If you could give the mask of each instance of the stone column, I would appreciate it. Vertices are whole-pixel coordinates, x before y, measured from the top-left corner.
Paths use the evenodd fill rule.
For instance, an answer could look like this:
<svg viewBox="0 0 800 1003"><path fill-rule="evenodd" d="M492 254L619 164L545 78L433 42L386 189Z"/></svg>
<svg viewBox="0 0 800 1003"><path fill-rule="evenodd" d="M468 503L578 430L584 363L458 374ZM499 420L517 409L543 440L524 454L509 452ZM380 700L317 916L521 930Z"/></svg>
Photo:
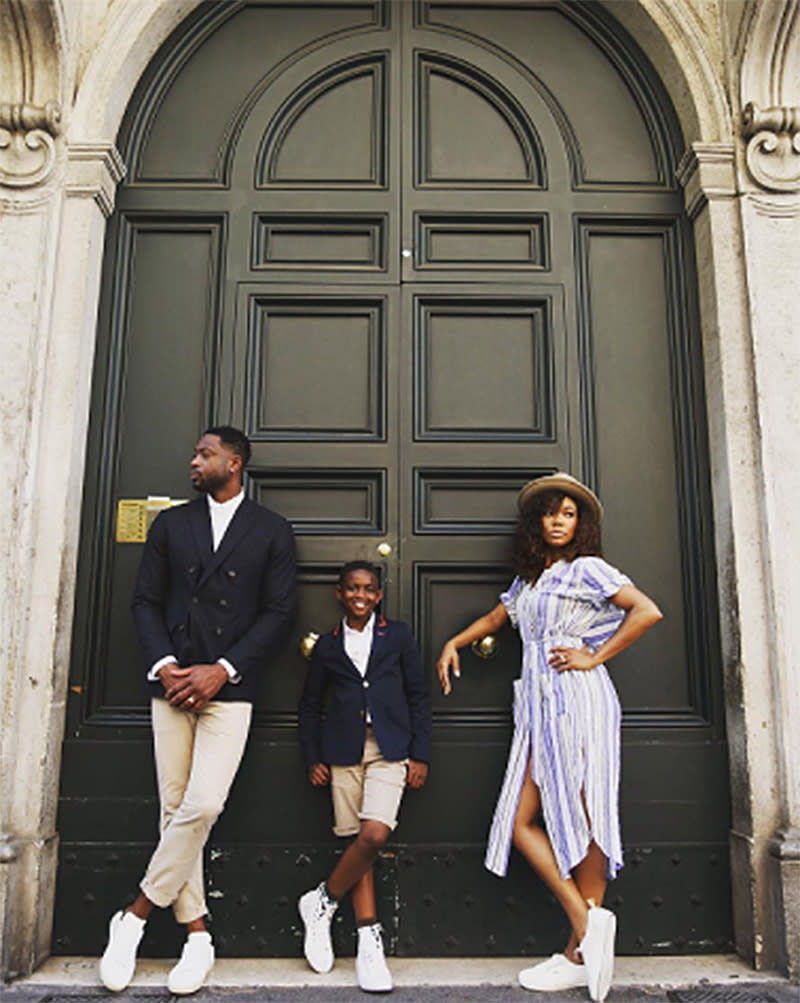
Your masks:
<svg viewBox="0 0 800 1003"><path fill-rule="evenodd" d="M777 920L782 926L779 963L794 981L800 981L800 741L797 730L800 719L800 546L800 372L800 107L770 107L762 110L750 103L743 112L743 133L747 143L741 210L746 251L748 300L752 326L755 384L762 447L763 487L761 522L770 568L771 597L770 612L774 645L767 660L773 697L772 712L762 724L774 735L778 758L777 797L779 814L769 846Z"/></svg>
<svg viewBox="0 0 800 1003"><path fill-rule="evenodd" d="M0 634L4 648L0 697L0 791L0 978L30 972L49 954L58 837L55 828L85 444L105 220L112 208L114 188L122 173L120 158L112 144L74 144L65 150L53 132L27 140L25 120L0 119L0 154L4 144L4 127L16 159L0 161L0 295L4 314L0 342L6 377L0 385L0 462L5 473L7 501L0 509L0 536L7 546L0 585ZM27 148L33 155L51 154L47 173L24 171Z"/></svg>
<svg viewBox="0 0 800 1003"><path fill-rule="evenodd" d="M738 953L758 969L771 969L779 965L782 919L776 907L770 857L771 841L782 816L776 795L780 774L779 755L772 723L777 699L772 661L776 635L770 613L773 602L773 581L764 539L764 499L763 436L756 383L752 308L748 293L749 272L753 267L753 247L746 247L740 211L734 144L694 143L678 168L695 234L709 425L711 464L731 784L732 822L730 841L735 936Z"/></svg>

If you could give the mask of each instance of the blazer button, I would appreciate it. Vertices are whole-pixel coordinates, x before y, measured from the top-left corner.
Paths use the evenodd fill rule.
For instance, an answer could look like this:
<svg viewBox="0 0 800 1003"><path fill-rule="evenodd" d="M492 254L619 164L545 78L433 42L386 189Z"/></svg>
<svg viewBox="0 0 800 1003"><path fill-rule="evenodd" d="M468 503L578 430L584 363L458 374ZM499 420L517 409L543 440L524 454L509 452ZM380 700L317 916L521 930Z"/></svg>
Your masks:
<svg viewBox="0 0 800 1003"><path fill-rule="evenodd" d="M196 566L192 566L187 569L188 574L194 574L196 570Z"/></svg>
<svg viewBox="0 0 800 1003"><path fill-rule="evenodd" d="M365 689L369 688L370 683L366 680L364 680L362 685Z"/></svg>
<svg viewBox="0 0 800 1003"><path fill-rule="evenodd" d="M219 600L219 603L220 607L227 607L228 605L228 601L224 598L223 598Z"/></svg>
<svg viewBox="0 0 800 1003"><path fill-rule="evenodd" d="M236 576L236 571L234 570L228 570L227 574L229 578L235 578Z"/></svg>
<svg viewBox="0 0 800 1003"><path fill-rule="evenodd" d="M221 636L223 632L223 628L220 626L215 627L215 632L217 636Z"/></svg>
<svg viewBox="0 0 800 1003"><path fill-rule="evenodd" d="M192 596L192 600L191 600L193 604L198 604L199 602L199 598L196 596Z"/></svg>

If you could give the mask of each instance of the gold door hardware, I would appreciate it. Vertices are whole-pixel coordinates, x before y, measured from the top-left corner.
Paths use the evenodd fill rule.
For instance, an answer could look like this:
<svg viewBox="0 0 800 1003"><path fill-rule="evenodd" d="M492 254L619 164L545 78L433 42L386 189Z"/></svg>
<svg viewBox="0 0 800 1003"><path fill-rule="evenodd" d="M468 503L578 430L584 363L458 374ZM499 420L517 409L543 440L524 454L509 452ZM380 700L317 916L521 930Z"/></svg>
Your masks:
<svg viewBox="0 0 800 1003"><path fill-rule="evenodd" d="M496 636L489 634L482 638L473 642L471 645L473 652L479 657L483 659L489 659L495 655L498 648Z"/></svg>
<svg viewBox="0 0 800 1003"><path fill-rule="evenodd" d="M305 660L310 661L314 649L320 635L314 631L309 631L302 638L298 647L299 653Z"/></svg>

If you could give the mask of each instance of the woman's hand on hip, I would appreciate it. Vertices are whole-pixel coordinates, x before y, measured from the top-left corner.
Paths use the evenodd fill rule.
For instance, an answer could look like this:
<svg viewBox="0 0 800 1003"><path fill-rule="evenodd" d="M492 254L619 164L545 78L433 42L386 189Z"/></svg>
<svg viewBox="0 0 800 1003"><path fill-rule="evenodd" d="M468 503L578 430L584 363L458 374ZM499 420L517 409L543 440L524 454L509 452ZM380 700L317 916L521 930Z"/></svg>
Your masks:
<svg viewBox="0 0 800 1003"><path fill-rule="evenodd" d="M588 671L596 667L597 663L594 654L585 646L581 649L562 646L557 646L550 649L548 656L548 664L560 672L569 670Z"/></svg>

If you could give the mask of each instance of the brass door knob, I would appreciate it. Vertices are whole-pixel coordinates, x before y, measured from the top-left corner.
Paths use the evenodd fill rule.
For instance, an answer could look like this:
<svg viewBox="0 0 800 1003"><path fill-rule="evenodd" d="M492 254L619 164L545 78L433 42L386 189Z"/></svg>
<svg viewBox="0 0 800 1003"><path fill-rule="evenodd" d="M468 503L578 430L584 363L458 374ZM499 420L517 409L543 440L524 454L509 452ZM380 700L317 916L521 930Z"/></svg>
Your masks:
<svg viewBox="0 0 800 1003"><path fill-rule="evenodd" d="M377 551L380 556L384 557L388 557L392 552L392 545L385 541L377 545Z"/></svg>
<svg viewBox="0 0 800 1003"><path fill-rule="evenodd" d="M318 640L320 635L310 630L301 640L298 649L300 654L305 660L310 661L315 646Z"/></svg>
<svg viewBox="0 0 800 1003"><path fill-rule="evenodd" d="M483 659L489 659L495 655L498 647L496 637L490 634L480 639L473 642L471 648L476 655Z"/></svg>

